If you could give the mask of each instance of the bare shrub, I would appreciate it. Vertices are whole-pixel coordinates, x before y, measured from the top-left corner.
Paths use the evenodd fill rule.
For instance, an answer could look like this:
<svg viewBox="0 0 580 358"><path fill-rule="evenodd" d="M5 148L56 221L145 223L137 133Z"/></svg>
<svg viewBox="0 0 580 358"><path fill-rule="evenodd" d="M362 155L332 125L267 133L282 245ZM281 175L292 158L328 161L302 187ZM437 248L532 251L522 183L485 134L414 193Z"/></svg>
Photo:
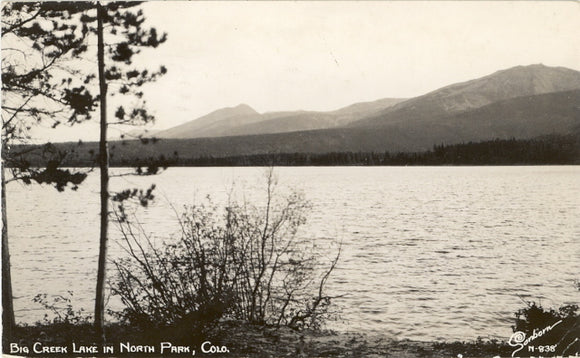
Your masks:
<svg viewBox="0 0 580 358"><path fill-rule="evenodd" d="M49 317L49 313L45 313L43 320L35 323L38 325L58 325L63 324L72 326L85 324L89 324L92 318L91 316L85 313L84 309L73 309L73 300L74 292L69 290L66 295L56 295L49 298L49 295L45 293L36 295L33 299L33 302L40 304L45 310L49 311L53 318Z"/></svg>
<svg viewBox="0 0 580 358"><path fill-rule="evenodd" d="M229 318L262 325L289 326L293 328L316 327L328 317L331 298L324 291L325 285L339 258L340 252L325 266L313 248L314 242L300 237L298 230L306 221L306 215L311 207L301 194L295 192L283 197L276 196L276 181L271 169L266 180L266 199L264 205L258 206L232 200L222 209L210 203L187 207L180 217L180 231L177 237L157 245L136 220L129 220L124 210L119 224L127 257L116 261L117 275L112 283L112 293L119 296L126 307L119 316L139 325L169 326L182 324L208 324L222 318Z"/></svg>

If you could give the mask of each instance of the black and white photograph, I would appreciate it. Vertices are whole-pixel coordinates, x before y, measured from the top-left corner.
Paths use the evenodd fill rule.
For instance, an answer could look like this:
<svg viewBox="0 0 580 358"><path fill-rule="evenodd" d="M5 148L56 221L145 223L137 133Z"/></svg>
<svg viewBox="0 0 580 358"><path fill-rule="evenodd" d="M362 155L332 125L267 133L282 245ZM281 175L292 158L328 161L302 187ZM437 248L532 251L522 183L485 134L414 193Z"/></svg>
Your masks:
<svg viewBox="0 0 580 358"><path fill-rule="evenodd" d="M379 357L420 358L579 357L580 346L580 3L574 1L35 1L1 1L2 231L2 355L8 357Z"/></svg>

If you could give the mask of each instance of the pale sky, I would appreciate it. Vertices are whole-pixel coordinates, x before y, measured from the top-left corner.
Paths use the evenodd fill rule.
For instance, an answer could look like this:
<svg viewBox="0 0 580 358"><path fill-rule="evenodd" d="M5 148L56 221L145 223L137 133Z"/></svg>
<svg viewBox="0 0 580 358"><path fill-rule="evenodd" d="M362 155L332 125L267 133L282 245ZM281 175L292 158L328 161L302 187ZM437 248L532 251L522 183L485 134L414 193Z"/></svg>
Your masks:
<svg viewBox="0 0 580 358"><path fill-rule="evenodd" d="M387 1L383 2L325 1L272 2L154 1L142 5L149 24L168 34L168 41L157 49L141 53L139 62L156 68L163 63L168 69L168 74L145 89L150 110L156 114L157 122L153 128L164 129L192 120L217 109L246 103L259 112L286 110L333 110L358 102L390 97L411 97L421 95L446 85L479 77L514 66L541 63L548 66L562 66L580 71L580 2L530 1L440 1ZM35 130L34 137L53 140L98 140L97 125L83 125L78 127ZM118 132L112 131L112 137L118 136Z"/></svg>

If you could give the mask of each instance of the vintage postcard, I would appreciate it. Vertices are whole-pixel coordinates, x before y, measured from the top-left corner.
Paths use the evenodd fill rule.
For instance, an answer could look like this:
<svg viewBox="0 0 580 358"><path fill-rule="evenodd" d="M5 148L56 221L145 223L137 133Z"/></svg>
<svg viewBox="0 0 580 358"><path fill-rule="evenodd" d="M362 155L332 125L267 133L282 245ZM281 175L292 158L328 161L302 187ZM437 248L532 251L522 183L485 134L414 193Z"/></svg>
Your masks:
<svg viewBox="0 0 580 358"><path fill-rule="evenodd" d="M577 1L149 1L2 1L2 349L5 356L103 357L576 357L580 352L580 227L578 206L580 195L580 7Z"/></svg>

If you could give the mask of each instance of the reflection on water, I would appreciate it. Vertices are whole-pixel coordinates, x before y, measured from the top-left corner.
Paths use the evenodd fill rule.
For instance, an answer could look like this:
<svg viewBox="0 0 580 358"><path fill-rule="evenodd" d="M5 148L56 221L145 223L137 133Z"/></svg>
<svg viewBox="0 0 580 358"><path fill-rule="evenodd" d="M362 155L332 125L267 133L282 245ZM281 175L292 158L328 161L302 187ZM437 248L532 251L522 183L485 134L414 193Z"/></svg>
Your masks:
<svg viewBox="0 0 580 358"><path fill-rule="evenodd" d="M277 169L280 186L301 189L314 206L303 234L316 238L323 253L336 238L343 241L343 256L328 286L333 295L345 295L334 302L342 308L342 321L333 323L331 328L381 332L414 339L474 339L479 336L508 339L513 312L522 306L521 296L539 301L546 307L579 302L573 283L580 271L578 240L580 236L580 213L578 208L580 167L299 167ZM31 323L42 319L44 312L30 300L37 293L63 294L68 290L75 291L74 304L91 312L96 276L99 220L98 173L92 173L77 192L58 193L55 189L13 183L8 186L8 211L16 316L18 321ZM201 201L210 193L215 203L225 203L233 186L238 197L257 203L262 199L264 168L171 168L160 176L114 178L113 188L145 188L151 183L157 183L157 204L142 211L139 216L146 229L161 239L176 231L174 207L178 212L183 205ZM113 227L110 257L120 256Z"/></svg>

